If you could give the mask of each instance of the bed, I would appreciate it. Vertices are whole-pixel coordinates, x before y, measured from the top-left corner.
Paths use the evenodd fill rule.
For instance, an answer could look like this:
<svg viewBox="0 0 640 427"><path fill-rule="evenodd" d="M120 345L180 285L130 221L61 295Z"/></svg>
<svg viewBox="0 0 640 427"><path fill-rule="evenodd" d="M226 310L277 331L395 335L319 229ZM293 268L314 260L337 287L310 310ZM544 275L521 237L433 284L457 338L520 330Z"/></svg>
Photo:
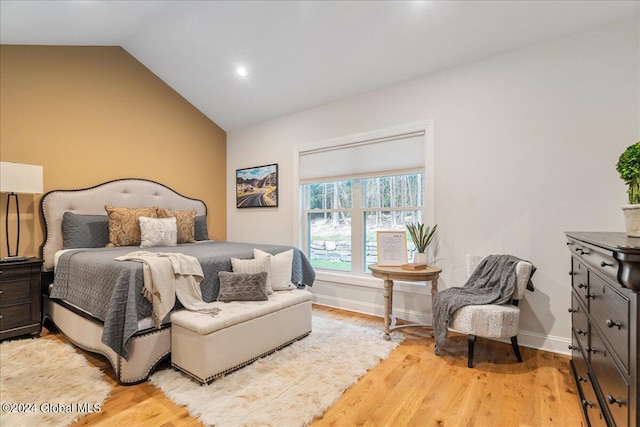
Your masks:
<svg viewBox="0 0 640 427"><path fill-rule="evenodd" d="M207 302L215 301L219 289L218 272L231 270L231 258L252 259L254 247L273 255L293 249L291 280L296 285L312 285L315 274L306 256L298 249L287 246L224 242L208 240L206 229L207 208L203 201L183 196L163 184L143 179L120 179L84 189L50 191L41 198L41 212L45 226L45 237L41 250L43 265L43 321L50 321L72 342L83 349L102 354L108 358L121 384L133 384L145 381L158 363L171 353L170 326L167 319L158 328L151 319L152 306L142 295L143 279L142 264L135 262L120 262L113 259L139 249L139 246L126 246L104 247L105 239L109 240L108 221L104 206L156 209L160 207L169 212L195 212L194 243L185 243L166 247L162 246L143 249L154 252L178 252L196 257L202 266L204 278L200 284L203 300ZM175 309L182 308L177 302Z"/></svg>

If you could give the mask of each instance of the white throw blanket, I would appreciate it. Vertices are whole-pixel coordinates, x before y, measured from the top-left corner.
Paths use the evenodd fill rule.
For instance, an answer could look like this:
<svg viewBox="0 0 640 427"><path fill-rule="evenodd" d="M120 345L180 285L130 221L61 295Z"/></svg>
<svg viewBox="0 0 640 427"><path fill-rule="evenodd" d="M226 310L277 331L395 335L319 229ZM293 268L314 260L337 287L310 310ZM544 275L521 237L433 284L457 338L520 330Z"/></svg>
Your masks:
<svg viewBox="0 0 640 427"><path fill-rule="evenodd" d="M114 259L122 261L135 261L143 263L143 275L144 279L143 294L153 307L152 317L156 327L160 327L163 319L170 313L174 306L176 296L185 308L192 311L204 312L213 315L218 313L219 309L203 301L201 289L199 285L204 276L201 266L197 258L179 253L158 253L146 251L135 251Z"/></svg>

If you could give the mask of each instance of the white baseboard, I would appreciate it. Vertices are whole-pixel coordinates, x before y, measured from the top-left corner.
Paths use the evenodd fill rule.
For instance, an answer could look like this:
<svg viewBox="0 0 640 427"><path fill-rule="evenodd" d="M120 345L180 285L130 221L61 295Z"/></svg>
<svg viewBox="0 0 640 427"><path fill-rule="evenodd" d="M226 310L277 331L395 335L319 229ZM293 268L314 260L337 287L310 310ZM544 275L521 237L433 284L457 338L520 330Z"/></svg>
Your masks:
<svg viewBox="0 0 640 427"><path fill-rule="evenodd" d="M351 300L339 297L317 294L313 294L312 301L313 303L329 307L375 316L380 318L384 317L384 306L372 303ZM414 310L409 310L393 307L393 313L397 318L418 323L431 323L430 313L419 312Z"/></svg>
<svg viewBox="0 0 640 427"><path fill-rule="evenodd" d="M570 355L571 353L568 347L571 343L570 339L554 336L544 335L532 332L520 330L518 336L518 342L520 346L566 355ZM352 300L340 297L314 293L312 299L313 303L316 304L379 317L384 317L384 306L372 303ZM404 310L395 306L392 311L398 318L414 322L431 324L431 320L430 313L424 313L411 310ZM505 342L509 343L509 340L499 340Z"/></svg>
<svg viewBox="0 0 640 427"><path fill-rule="evenodd" d="M566 338L555 336L544 335L532 332L520 330L518 336L518 341L519 345L535 349L571 356L571 352L569 349L569 345L571 345L571 340Z"/></svg>

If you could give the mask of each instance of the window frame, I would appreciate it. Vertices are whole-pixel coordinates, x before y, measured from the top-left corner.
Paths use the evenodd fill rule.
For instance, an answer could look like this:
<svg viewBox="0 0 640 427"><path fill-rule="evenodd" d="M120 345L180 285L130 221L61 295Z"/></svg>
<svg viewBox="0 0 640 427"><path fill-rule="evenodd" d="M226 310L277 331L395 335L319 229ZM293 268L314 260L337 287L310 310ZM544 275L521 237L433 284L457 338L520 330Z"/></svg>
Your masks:
<svg viewBox="0 0 640 427"><path fill-rule="evenodd" d="M351 179L351 195L352 203L350 208L309 208L309 191L305 190L307 186L313 184L301 184L303 194L302 245L303 251L311 261L309 252L311 240L309 214L338 213L342 212L350 214L350 223L351 267L349 271L334 269L320 269L324 271L357 274L367 273L366 250L367 241L366 220L366 214L374 212L400 212L419 211L423 216L424 205L416 205L371 207L367 207L365 201L366 194L365 181L370 179L422 174L424 182L424 170L411 169L403 172L394 172L394 175L383 175L377 174L370 177L363 177ZM337 181L318 182L318 184L330 184ZM348 180L340 180L343 182Z"/></svg>
<svg viewBox="0 0 640 427"><path fill-rule="evenodd" d="M306 197L303 186L300 182L299 167L300 153L308 150L321 149L327 149L368 139L391 138L413 132L423 132L424 150L425 157L423 175L423 204L421 208L423 221L427 223L435 223L435 164L434 151L433 120L428 120L421 122L413 123L396 127L340 137L333 139L295 146L293 150L293 167L294 187L298 190L294 192L293 215L293 234L295 244L301 248L306 255L308 246L306 229L307 223ZM380 288L380 281L372 277L370 272L360 273L365 270L364 257L357 256L359 265L354 265L353 255L351 272L345 271L318 269L316 280L335 283ZM364 215L356 215L352 214L352 252L354 252L353 244L356 242L361 246L359 254L363 254L364 234ZM357 194L353 187L353 206L361 206L363 202ZM398 175L408 171L387 171L384 176ZM403 207L397 208L386 207L379 210L408 210ZM332 182L332 177L326 177L326 182ZM356 179L365 177L354 176L354 186ZM354 219L361 223L354 225ZM333 181L344 180L336 177ZM367 211L379 208L366 208ZM360 208L360 212L364 212L365 208Z"/></svg>

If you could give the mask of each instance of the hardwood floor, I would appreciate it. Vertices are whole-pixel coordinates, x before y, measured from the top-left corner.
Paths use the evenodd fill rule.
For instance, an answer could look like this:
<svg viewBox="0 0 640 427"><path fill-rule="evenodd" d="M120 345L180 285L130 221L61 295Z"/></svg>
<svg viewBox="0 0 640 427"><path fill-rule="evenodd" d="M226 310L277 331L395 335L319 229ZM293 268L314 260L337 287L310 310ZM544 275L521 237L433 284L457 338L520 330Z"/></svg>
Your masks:
<svg viewBox="0 0 640 427"><path fill-rule="evenodd" d="M406 339L392 354L347 391L322 417L313 421L311 427L335 426L578 426L582 424L581 408L570 370L568 357L521 347L524 363L517 363L510 344L478 339L475 349L475 365L473 369L467 368L467 342L465 336L450 334L442 357L433 354L433 341L426 328L407 328L402 330ZM199 421L189 415L185 408L173 403L148 382L132 386L117 385L113 372L105 358L78 349L92 364L101 368L105 373L105 379L113 386L112 395L103 406L101 412L84 417L76 425L108 426L117 425L140 426L200 426ZM383 319L314 305L314 313L381 328ZM42 338L68 342L61 334L48 332L45 328ZM167 361L159 369L171 369Z"/></svg>

